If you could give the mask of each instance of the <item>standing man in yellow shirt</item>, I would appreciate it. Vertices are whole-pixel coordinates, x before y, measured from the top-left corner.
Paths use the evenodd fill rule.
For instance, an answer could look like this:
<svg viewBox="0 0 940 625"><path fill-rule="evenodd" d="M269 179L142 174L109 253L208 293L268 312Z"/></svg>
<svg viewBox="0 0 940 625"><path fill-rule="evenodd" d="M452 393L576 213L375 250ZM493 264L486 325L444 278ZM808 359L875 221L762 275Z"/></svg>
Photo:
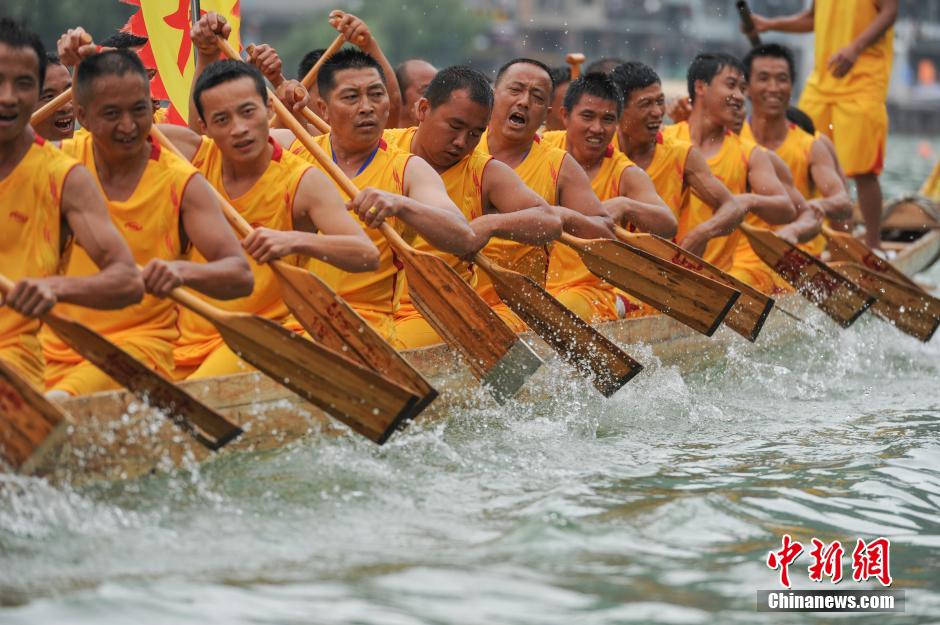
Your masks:
<svg viewBox="0 0 940 625"><path fill-rule="evenodd" d="M856 181L860 208L866 224L866 243L873 248L880 248L880 228L882 209L882 193L878 177L883 169L888 127L886 100L893 59L893 26L898 14L898 0L814 0L806 10L794 15L772 18L753 15L757 31L815 32L815 67L805 86L799 105L813 120L817 129L832 138L845 173Z"/></svg>
<svg viewBox="0 0 940 625"><path fill-rule="evenodd" d="M41 324L37 318L58 302L114 310L141 301L143 284L128 247L110 221L104 199L87 169L39 136L28 125L43 87L47 56L39 37L9 18L0 18L0 225L0 271L16 283L0 308L0 358L38 389L43 388L44 360L38 336ZM65 242L73 235L94 267L83 277L56 276Z"/></svg>

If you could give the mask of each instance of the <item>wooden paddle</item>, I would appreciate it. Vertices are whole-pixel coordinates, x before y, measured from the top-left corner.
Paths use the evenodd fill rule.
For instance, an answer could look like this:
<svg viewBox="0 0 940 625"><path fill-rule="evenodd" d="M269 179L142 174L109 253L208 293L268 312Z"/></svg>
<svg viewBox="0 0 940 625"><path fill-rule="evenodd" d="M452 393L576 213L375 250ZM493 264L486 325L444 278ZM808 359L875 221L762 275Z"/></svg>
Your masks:
<svg viewBox="0 0 940 625"><path fill-rule="evenodd" d="M605 397L609 397L644 368L612 342L570 310L529 277L501 267L479 252L474 258L474 262L488 274L498 295L519 317L563 358L591 380L594 385Z"/></svg>
<svg viewBox="0 0 940 625"><path fill-rule="evenodd" d="M150 405L162 409L171 420L208 448L217 450L241 434L243 430L237 425L203 404L88 327L50 311L40 317L41 321L48 326L68 345L79 354ZM15 284L0 274L0 291L6 296Z"/></svg>
<svg viewBox="0 0 940 625"><path fill-rule="evenodd" d="M761 45L761 39L754 24L749 4L746 0L737 0L736 5L740 20L743 26L744 33L753 47Z"/></svg>
<svg viewBox="0 0 940 625"><path fill-rule="evenodd" d="M618 226L614 232L620 240L642 250L683 267L740 291L741 295L723 320L724 324L751 342L755 341L775 303L774 299L721 270L698 256L688 252L672 242L652 234L644 233L632 233Z"/></svg>
<svg viewBox="0 0 940 625"><path fill-rule="evenodd" d="M305 88L310 89L314 84L320 70L327 60L339 51L346 42L344 35L339 34L325 51L302 79L301 82Z"/></svg>
<svg viewBox="0 0 940 625"><path fill-rule="evenodd" d="M581 73L580 67L585 61L585 55L582 53L570 53L566 55L566 62L569 66L570 70L570 79L573 81L579 78Z"/></svg>
<svg viewBox="0 0 940 625"><path fill-rule="evenodd" d="M0 458L20 474L31 474L48 454L66 437L71 421L67 415L43 396L9 366L0 359Z"/></svg>
<svg viewBox="0 0 940 625"><path fill-rule="evenodd" d="M885 275L896 281L906 284L912 288L924 292L913 280L886 260L881 258L863 242L848 233L836 231L826 224L823 224L822 231L829 243L833 255L864 266L877 273ZM924 296L931 297L925 293Z"/></svg>
<svg viewBox="0 0 940 625"><path fill-rule="evenodd" d="M870 309L877 316L891 323L900 330L924 342L929 342L940 323L940 318L924 305L923 292L883 276L857 263L838 261L829 263L830 267L855 284L876 300Z"/></svg>
<svg viewBox="0 0 940 625"><path fill-rule="evenodd" d="M383 223L379 229L394 249L397 257L404 265L408 282L409 292L416 307L441 337L464 356L473 373L500 403L515 395L527 379L542 363L538 357L443 260L431 254L421 252L408 245L388 223ZM279 100L272 97L277 115L349 197L356 197L360 191L354 184L319 146Z"/></svg>
<svg viewBox="0 0 940 625"><path fill-rule="evenodd" d="M44 121L72 99L72 87L69 87L50 101L35 111L31 116L30 122L33 127ZM82 43L87 44L92 43L92 38L90 34L86 33L82 36Z"/></svg>
<svg viewBox="0 0 940 625"><path fill-rule="evenodd" d="M821 309L843 328L849 327L874 303L874 299L866 294L854 284L813 256L784 240L771 231L741 223L740 228L748 239L755 253L769 266L801 294Z"/></svg>
<svg viewBox="0 0 940 625"><path fill-rule="evenodd" d="M252 314L225 311L182 289L175 289L170 295L176 302L211 322L218 330L226 344L243 359L276 381L376 443L383 444L397 427L411 415L419 397L409 390L335 352L310 341L274 322Z"/></svg>
<svg viewBox="0 0 940 625"><path fill-rule="evenodd" d="M739 291L683 267L661 259L652 254L620 241L601 239L584 240L563 232L560 241L576 250L588 269L595 275L709 337L713 334L740 296Z"/></svg>
<svg viewBox="0 0 940 625"><path fill-rule="evenodd" d="M437 392L419 372L413 367L340 297L314 274L280 260L268 263L278 280L285 303L314 341L349 358L361 366L378 372L397 384L414 392L420 399L409 418L416 416L437 397ZM254 229L219 191L210 185L233 229L242 237L248 236ZM180 157L185 158L161 130L154 126L151 131L156 141Z"/></svg>

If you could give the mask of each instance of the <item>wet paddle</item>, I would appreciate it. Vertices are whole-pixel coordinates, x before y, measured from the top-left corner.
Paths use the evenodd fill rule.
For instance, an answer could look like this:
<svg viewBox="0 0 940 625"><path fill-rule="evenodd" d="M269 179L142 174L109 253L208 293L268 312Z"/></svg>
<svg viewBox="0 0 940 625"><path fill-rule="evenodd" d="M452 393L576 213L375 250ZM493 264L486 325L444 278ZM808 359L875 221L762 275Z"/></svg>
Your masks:
<svg viewBox="0 0 940 625"><path fill-rule="evenodd" d="M576 250L588 269L597 276L675 319L708 336L713 334L740 296L740 292L730 287L676 264L662 260L656 256L624 242L604 239L584 240L564 232L560 241Z"/></svg>
<svg viewBox="0 0 940 625"><path fill-rule="evenodd" d="M222 310L183 289L176 289L170 295L176 302L211 322L218 330L226 344L243 359L271 378L378 444L382 444L412 413L419 397L407 389L335 352L310 341L274 322L255 315Z"/></svg>
<svg viewBox="0 0 940 625"><path fill-rule="evenodd" d="M585 55L582 53L570 53L566 55L566 62L569 66L570 70L570 79L573 81L579 78L581 73L581 66L585 61Z"/></svg>
<svg viewBox="0 0 940 625"><path fill-rule="evenodd" d="M71 421L63 411L44 397L9 366L0 359L0 459L19 473L31 474L66 435Z"/></svg>
<svg viewBox="0 0 940 625"><path fill-rule="evenodd" d="M208 448L217 450L241 434L243 430L237 425L203 404L86 326L51 311L39 317L41 321L57 334L62 340L79 354L150 405L162 409L171 420ZM0 292L7 294L15 284L0 274Z"/></svg>
<svg viewBox="0 0 940 625"><path fill-rule="evenodd" d="M748 239L755 253L798 292L822 310L843 328L849 327L874 303L874 299L863 292L853 283L811 255L782 239L770 230L754 227L748 224L741 224L740 228Z"/></svg>
<svg viewBox="0 0 940 625"><path fill-rule="evenodd" d="M567 308L529 277L501 267L479 252L473 261L488 274L498 295L521 319L562 357L584 375L589 377L594 385L605 397L609 397L633 377L642 370L642 366L593 327Z"/></svg>
<svg viewBox="0 0 940 625"><path fill-rule="evenodd" d="M371 369L387 377L398 385L409 389L421 398L410 417L416 416L437 397L437 393L422 375L414 368L340 297L314 274L279 260L268 263L279 282L283 299L295 317L315 341L334 351L346 356L361 366ZM232 227L240 236L245 237L253 231L252 227L218 190L210 185ZM155 125L151 133L160 144L181 157L181 153Z"/></svg>
<svg viewBox="0 0 940 625"><path fill-rule="evenodd" d="M881 258L863 242L859 240L850 234L836 231L824 223L822 230L830 246L831 252L841 260L847 260L862 265L877 273L885 275L898 282L902 282L914 289L920 290L928 298L936 300L922 291L918 285L905 274L886 260Z"/></svg>
<svg viewBox="0 0 940 625"><path fill-rule="evenodd" d="M830 267L855 284L876 300L870 310L880 318L889 322L903 332L924 342L929 342L940 323L940 317L932 313L924 301L923 292L883 276L864 266L850 262L839 261L829 263Z"/></svg>
<svg viewBox="0 0 940 625"><path fill-rule="evenodd" d="M745 35L753 48L762 44L761 39L754 24L749 4L746 0L737 0L736 6L743 29Z"/></svg>
<svg viewBox="0 0 940 625"><path fill-rule="evenodd" d="M672 262L739 291L741 295L723 320L724 324L748 340L755 341L775 303L774 299L721 270L699 257L688 252L670 241L649 233L632 233L621 227L616 227L615 233L620 240L665 260Z"/></svg>

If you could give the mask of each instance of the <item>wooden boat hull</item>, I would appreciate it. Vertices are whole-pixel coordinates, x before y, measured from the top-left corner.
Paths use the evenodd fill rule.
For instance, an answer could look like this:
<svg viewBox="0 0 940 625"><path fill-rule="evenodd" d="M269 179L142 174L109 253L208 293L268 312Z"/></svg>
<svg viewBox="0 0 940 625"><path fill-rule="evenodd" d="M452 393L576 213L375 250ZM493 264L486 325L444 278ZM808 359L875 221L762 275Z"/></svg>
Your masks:
<svg viewBox="0 0 940 625"><path fill-rule="evenodd" d="M57 481L83 482L87 481L131 479L150 472L202 461L212 454L158 413L124 390L74 398L62 403L74 422L65 441L45 457L35 472ZM303 436L339 433L348 431L317 409L260 373L248 373L213 379L187 382L181 385L200 400L222 412L245 429L245 434L220 453L257 452L280 447ZM608 322L597 327L600 331L619 345L642 345L663 362L673 364L688 358L698 362L722 355L729 343L743 339L724 329L710 340L662 314L642 318ZM442 415L455 406L490 402L465 368L453 366L457 355L444 345L406 352L404 356L443 392L421 419ZM932 230L904 248L893 262L909 276L926 268L940 256L940 231ZM759 340L764 343L786 341L799 331L794 321L783 315L772 313ZM555 381L550 374L534 377L518 400L523 401L535 395L550 396ZM530 333L522 336L543 359L551 360L555 357L549 347ZM780 305L792 311L809 307L797 294L781 298Z"/></svg>

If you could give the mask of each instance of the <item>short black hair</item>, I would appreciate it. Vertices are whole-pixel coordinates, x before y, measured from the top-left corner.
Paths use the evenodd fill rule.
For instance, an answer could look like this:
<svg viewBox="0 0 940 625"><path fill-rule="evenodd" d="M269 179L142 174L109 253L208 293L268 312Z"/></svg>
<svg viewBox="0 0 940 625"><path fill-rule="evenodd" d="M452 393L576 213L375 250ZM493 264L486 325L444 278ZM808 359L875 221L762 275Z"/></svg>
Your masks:
<svg viewBox="0 0 940 625"><path fill-rule="evenodd" d="M526 64L533 65L545 71L549 78L551 83L551 89L554 90L556 84L551 70L546 64L534 59L523 57L517 57L504 64L498 71L496 77L496 83L498 84L500 80L507 70L514 65L519 64Z"/></svg>
<svg viewBox="0 0 940 625"><path fill-rule="evenodd" d="M816 132L815 124L808 114L796 107L790 106L787 110L786 115L787 119L795 124L809 134L815 136Z"/></svg>
<svg viewBox="0 0 940 625"><path fill-rule="evenodd" d="M38 35L25 27L22 23L4 16L0 21L0 42L16 49L30 48L36 53L38 64L38 86L41 93L43 85L47 63L46 50Z"/></svg>
<svg viewBox="0 0 940 625"><path fill-rule="evenodd" d="M624 63L624 60L616 57L603 57L587 65L585 69L585 73L602 73L606 74L612 71L615 67Z"/></svg>
<svg viewBox="0 0 940 625"><path fill-rule="evenodd" d="M611 77L606 74L598 72L590 72L571 82L564 98L563 106L570 113L585 94L590 95L606 100L614 102L616 106L618 120L622 113L624 104L622 93Z"/></svg>
<svg viewBox="0 0 940 625"><path fill-rule="evenodd" d="M620 89L623 95L625 107L629 102L630 98L633 92L640 90L655 84L661 84L661 80L658 74L647 64L637 61L629 61L619 65L610 72L610 76Z"/></svg>
<svg viewBox="0 0 940 625"><path fill-rule="evenodd" d="M144 46L149 40L147 37L139 36L126 31L117 31L100 42L100 45L104 47L112 47L118 49L134 48Z"/></svg>
<svg viewBox="0 0 940 625"><path fill-rule="evenodd" d="M794 56L791 50L786 46L776 43L766 43L753 47L743 59L744 70L746 78L749 82L752 65L755 58L762 57L782 58L786 61L788 65L791 82L795 82L796 78Z"/></svg>
<svg viewBox="0 0 940 625"><path fill-rule="evenodd" d="M387 85L386 77L381 66L375 58L357 48L349 47L342 49L332 56L323 64L317 77L317 86L321 96L326 96L335 88L336 84L335 78L337 73L344 70L373 68L377 71L383 83Z"/></svg>
<svg viewBox="0 0 940 625"><path fill-rule="evenodd" d="M701 81L709 85L717 75L728 66L744 75L745 71L744 66L738 58L730 54L718 52L719 53L700 53L693 60L689 67L687 74L687 85L690 101L694 103L695 97L695 82Z"/></svg>
<svg viewBox="0 0 940 625"><path fill-rule="evenodd" d="M56 54L51 52L47 52L46 55L47 67L53 65L62 65L61 61Z"/></svg>
<svg viewBox="0 0 940 625"><path fill-rule="evenodd" d="M324 48L318 48L306 53L299 63L297 73L297 80L302 80L319 60L327 50Z"/></svg>
<svg viewBox="0 0 940 625"><path fill-rule="evenodd" d="M486 78L481 72L465 66L452 66L439 71L429 84L424 95L433 109L448 101L453 91L466 90L471 101L486 107L492 110L494 100L493 91Z"/></svg>
<svg viewBox="0 0 940 625"><path fill-rule="evenodd" d="M267 103L267 91L263 76L258 68L250 64L235 59L225 59L210 64L197 79L193 91L193 100L200 118L205 121L201 95L207 90L222 84L244 78L250 78L254 83L257 92L263 102Z"/></svg>
<svg viewBox="0 0 940 625"><path fill-rule="evenodd" d="M571 68L566 65L562 66L558 66L550 68L550 74L553 84L553 90L556 89L562 85L571 81Z"/></svg>
<svg viewBox="0 0 940 625"><path fill-rule="evenodd" d="M116 49L89 56L81 61L75 70L73 87L76 100L80 103L86 103L90 97L92 84L98 78L109 75L122 76L129 73L138 75L146 87L149 95L149 81L146 70L138 55L126 49Z"/></svg>

